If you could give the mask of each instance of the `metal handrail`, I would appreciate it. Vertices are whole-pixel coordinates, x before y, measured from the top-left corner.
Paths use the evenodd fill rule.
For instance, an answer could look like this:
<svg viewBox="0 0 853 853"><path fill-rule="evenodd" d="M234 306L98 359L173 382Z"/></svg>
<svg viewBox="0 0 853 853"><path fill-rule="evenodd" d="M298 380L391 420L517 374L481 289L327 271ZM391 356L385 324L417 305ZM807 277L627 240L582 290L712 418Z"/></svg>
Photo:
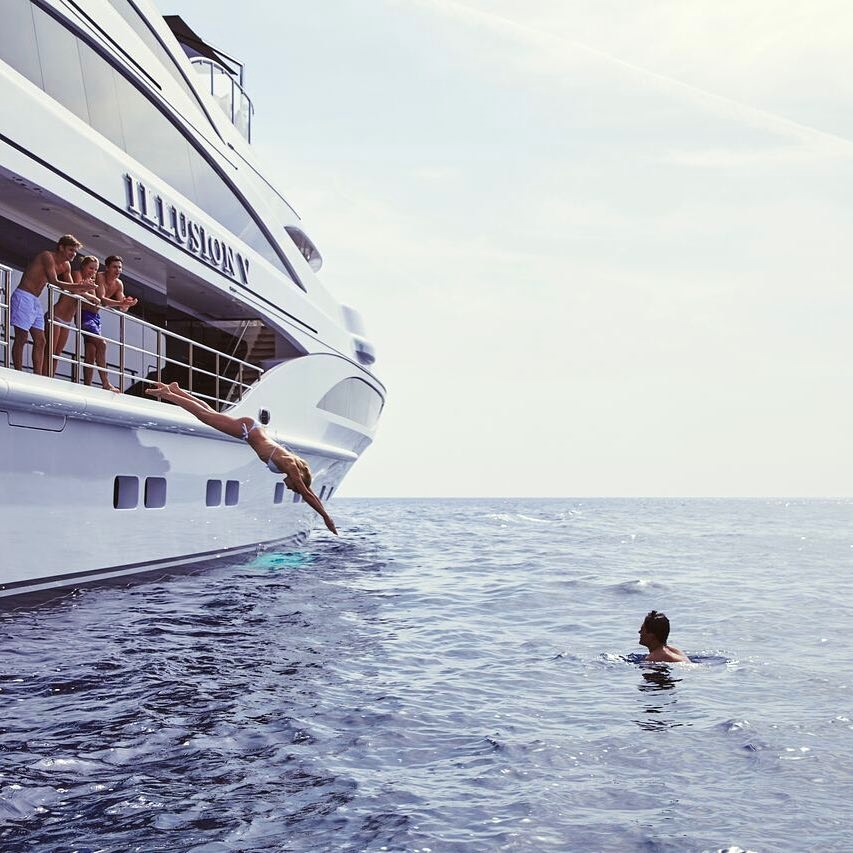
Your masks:
<svg viewBox="0 0 853 853"><path fill-rule="evenodd" d="M251 129L254 107L250 98L243 87L241 82L235 79L233 75L222 65L206 57L195 56L190 59L192 65L200 69L208 68L209 72L203 71L209 78L210 82L209 86L211 96L217 97L214 81L214 70L218 71L222 77L227 78L231 85L230 100L230 121L239 130L249 143L251 143ZM235 90L239 91L241 98L245 100L247 107L245 131L237 122L238 113L235 109L236 98Z"/></svg>
<svg viewBox="0 0 853 853"><path fill-rule="evenodd" d="M243 382L244 370L248 369L260 376L265 371L258 366L131 315L106 306L99 307L98 311L117 316L119 321L119 340L103 335L99 336L108 344L115 344L119 349L118 370L87 362L84 358L84 335L88 335L82 328L82 311L87 302L85 297L48 284L48 325L45 358L50 360L48 373L67 382L65 377L56 376L56 364L63 363L74 365L77 370L71 381L84 382L84 369L103 370L109 375L119 375L119 388L124 389L127 372L127 353L133 353L154 357L155 380L140 375L133 377L135 381L151 385L162 380L163 368L170 365L188 369L188 389L222 409L234 404L252 384ZM54 326L77 332L73 357L54 353ZM54 315L54 292L76 299L77 304L73 324L56 319ZM126 341L127 324L152 331L155 335L156 352ZM0 301L0 311L5 332L5 367L10 365L11 343L9 336L9 298ZM193 375L214 378L215 396L193 391ZM165 340L179 342L188 346L188 360L184 361L166 354ZM194 364L198 350L208 353L214 357L216 370L211 371ZM222 377L223 358L225 370L237 368L237 378ZM220 396L220 381L228 382L229 392L227 399ZM235 401L234 388L239 390Z"/></svg>
<svg viewBox="0 0 853 853"><path fill-rule="evenodd" d="M4 319L2 323L4 352L3 365L8 368L11 364L11 359L12 349L10 316L9 305L11 298L11 276L12 270L8 267L0 265L0 288L2 288L2 298L0 298L0 310Z"/></svg>

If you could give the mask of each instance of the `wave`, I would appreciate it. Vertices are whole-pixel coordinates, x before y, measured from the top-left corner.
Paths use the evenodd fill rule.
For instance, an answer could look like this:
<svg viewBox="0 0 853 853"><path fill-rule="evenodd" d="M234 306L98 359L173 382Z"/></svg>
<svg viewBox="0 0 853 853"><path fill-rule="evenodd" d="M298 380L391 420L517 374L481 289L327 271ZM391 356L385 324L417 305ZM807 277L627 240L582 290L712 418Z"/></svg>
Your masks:
<svg viewBox="0 0 853 853"><path fill-rule="evenodd" d="M560 524L573 515L572 513L568 513L555 518L546 518L529 515L522 513L489 513L484 516L487 520L496 521L504 525L513 524L538 524L545 525Z"/></svg>

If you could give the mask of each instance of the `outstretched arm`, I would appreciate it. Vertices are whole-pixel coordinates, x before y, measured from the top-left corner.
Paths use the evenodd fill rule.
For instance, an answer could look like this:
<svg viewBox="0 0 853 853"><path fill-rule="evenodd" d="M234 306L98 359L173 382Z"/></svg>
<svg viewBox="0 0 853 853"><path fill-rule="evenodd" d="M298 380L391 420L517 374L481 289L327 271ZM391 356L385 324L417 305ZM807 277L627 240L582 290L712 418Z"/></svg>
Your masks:
<svg viewBox="0 0 853 853"><path fill-rule="evenodd" d="M335 525L333 521L326 511L322 503L315 493L309 487L305 486L301 479L296 479L296 488L303 498L323 519L327 529L335 535L339 535Z"/></svg>
<svg viewBox="0 0 853 853"><path fill-rule="evenodd" d="M101 304L96 295L96 286L94 278L83 279L82 274L79 270L72 273L73 283L65 286L65 290L71 293L81 296L86 302L97 307Z"/></svg>

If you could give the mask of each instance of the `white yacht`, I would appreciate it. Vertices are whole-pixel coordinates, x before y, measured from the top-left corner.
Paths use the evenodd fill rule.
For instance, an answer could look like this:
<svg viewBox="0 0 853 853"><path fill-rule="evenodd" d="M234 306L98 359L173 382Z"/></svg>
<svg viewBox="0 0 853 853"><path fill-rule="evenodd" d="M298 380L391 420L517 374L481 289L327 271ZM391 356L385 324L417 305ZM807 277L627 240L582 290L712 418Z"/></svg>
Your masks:
<svg viewBox="0 0 853 853"><path fill-rule="evenodd" d="M207 44L180 17L163 17L150 0L1 0L4 35L0 41L0 334L0 596L14 596L145 572L165 573L212 559L239 557L263 547L303 542L320 518L263 465L244 443L208 428L182 409L143 395L152 381L176 381L218 410L261 421L271 436L306 458L314 473L313 488L334 517L332 498L350 467L372 441L386 391L374 373L374 352L357 311L337 301L318 276L323 260L296 212L267 180L250 147L253 113L239 62ZM109 380L124 393L118 394L84 382L86 361L79 309L65 348L54 360L55 376L34 375L29 345L22 370L13 370L9 301L29 261L68 232L83 243L83 255L122 256L124 290L139 301L128 313L101 309ZM56 295L46 286L41 298L48 320L48 353L59 321L50 324Z"/></svg>

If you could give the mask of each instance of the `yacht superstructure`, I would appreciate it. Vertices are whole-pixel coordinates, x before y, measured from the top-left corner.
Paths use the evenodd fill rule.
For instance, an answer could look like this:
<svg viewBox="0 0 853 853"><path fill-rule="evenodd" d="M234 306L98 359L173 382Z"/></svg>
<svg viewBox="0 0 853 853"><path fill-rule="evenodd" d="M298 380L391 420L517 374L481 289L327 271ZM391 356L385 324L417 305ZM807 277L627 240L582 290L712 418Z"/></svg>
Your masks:
<svg viewBox="0 0 853 853"><path fill-rule="evenodd" d="M245 445L207 428L183 411L143 395L152 381L177 381L221 411L260 419L272 436L305 457L314 472L314 491L327 502L353 463L372 441L386 392L373 371L374 353L356 310L337 302L318 275L323 260L297 214L265 177L250 148L253 105L244 89L241 64L208 45L179 18L164 19L149 0L3 0L5 35L0 42L0 101L4 104L0 143L0 462L2 477L0 596L179 566L203 559L240 554L264 545L302 541L316 522L314 514L261 465ZM84 254L122 256L125 291L139 300L129 313L101 309L110 381L124 392L119 395L82 383L86 361L77 316L52 378L12 369L9 300L29 260L68 232L81 240ZM55 294L46 287L41 300L50 322Z"/></svg>

